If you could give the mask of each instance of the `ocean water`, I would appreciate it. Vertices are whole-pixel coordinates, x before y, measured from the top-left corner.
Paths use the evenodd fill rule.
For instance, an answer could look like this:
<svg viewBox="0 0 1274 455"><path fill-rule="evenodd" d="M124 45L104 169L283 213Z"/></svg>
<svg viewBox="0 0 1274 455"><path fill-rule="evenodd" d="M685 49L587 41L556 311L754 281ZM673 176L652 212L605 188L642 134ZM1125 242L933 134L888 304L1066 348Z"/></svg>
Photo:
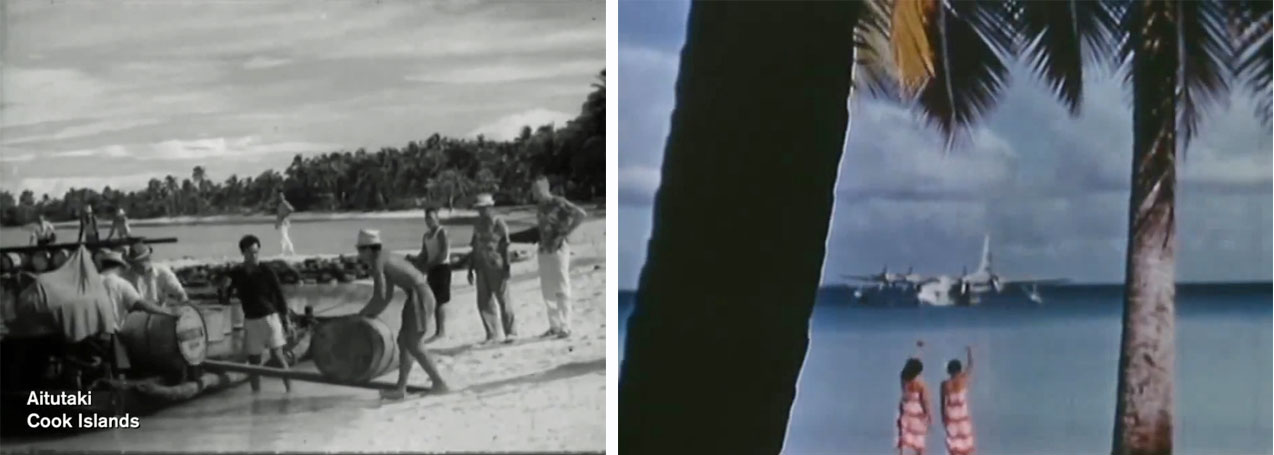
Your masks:
<svg viewBox="0 0 1274 455"><path fill-rule="evenodd" d="M898 376L905 359L915 352L915 340L925 340L923 378L934 391L931 406L937 411L937 386L946 376L945 363L952 358L964 359L964 346L972 346L975 360L970 401L980 455L1069 454L1110 453L1113 429L1122 309L1121 286L1069 286L1042 290L1044 305L1031 304L1022 296L1009 293L976 307L874 307L849 304L848 290L823 289L811 321L811 343L798 384L798 394L792 410L784 453L799 454L848 453L894 453L896 410L900 393ZM1271 454L1272 393L1271 285L1180 285L1177 302L1175 446L1177 454ZM635 295L620 293L620 343L624 342ZM940 424L930 427L927 453L945 454Z"/></svg>
<svg viewBox="0 0 1274 455"><path fill-rule="evenodd" d="M185 257L200 258L240 257L237 244L242 235L253 234L261 239L263 256L281 255L280 233L271 222L256 223L168 225L170 226L132 226L133 235L154 238L177 237L177 243L155 244L154 256L161 260L177 259ZM374 219L352 220L296 221L291 223L289 234L297 254L356 254L354 246L357 232L362 229L378 229L387 248L393 250L406 250L419 249L425 226L422 218L406 219ZM471 224L460 220L444 221L451 245L466 245L472 233ZM5 227L0 238L0 246L27 246L29 230ZM57 229L59 242L74 240L76 229ZM109 224L103 223L98 227L104 237L109 231ZM510 228L515 231L527 227L510 221Z"/></svg>

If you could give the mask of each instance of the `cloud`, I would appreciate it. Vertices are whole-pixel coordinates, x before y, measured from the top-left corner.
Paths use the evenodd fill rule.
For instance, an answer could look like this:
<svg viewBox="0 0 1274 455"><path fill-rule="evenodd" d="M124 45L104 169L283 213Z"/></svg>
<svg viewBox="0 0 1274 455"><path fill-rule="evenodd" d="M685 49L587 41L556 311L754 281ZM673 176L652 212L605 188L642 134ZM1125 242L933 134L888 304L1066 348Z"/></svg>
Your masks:
<svg viewBox="0 0 1274 455"><path fill-rule="evenodd" d="M151 178L164 178L165 174L160 172L145 172L133 174L101 176L60 177L54 178L32 177L20 178L14 187L32 191L38 197L46 193L51 197L60 198L71 188L89 188L99 191L108 186L113 189L126 191L142 189Z"/></svg>
<svg viewBox="0 0 1274 455"><path fill-rule="evenodd" d="M416 74L406 76L407 80L415 82L454 84L491 84L572 76L594 76L605 66L604 60L585 59L559 63L555 62L531 61L514 63L508 62L476 62L472 65L462 67L442 68L430 68Z"/></svg>
<svg viewBox="0 0 1274 455"><path fill-rule="evenodd" d="M254 56L243 64L244 69L260 69L271 68L288 64L293 60L282 58L276 58L261 56Z"/></svg>
<svg viewBox="0 0 1274 455"><path fill-rule="evenodd" d="M622 168L619 172L619 178L620 204L632 206L648 206L652 201L661 180L661 172L660 168L635 166Z"/></svg>
<svg viewBox="0 0 1274 455"><path fill-rule="evenodd" d="M504 117L486 125L477 128L467 134L468 138L480 135L493 140L510 140L517 137L521 132L523 128L528 126L533 130L544 125L553 124L560 128L576 116L567 113L537 108Z"/></svg>
<svg viewBox="0 0 1274 455"><path fill-rule="evenodd" d="M0 115L0 160L10 174L19 162L23 176L35 183L107 175L141 175L140 171L187 176L193 163L228 174L259 174L267 164L286 166L287 154L396 146L437 133L456 137L477 130L494 137L516 134L524 124L565 123L584 101L596 74L605 64L605 3L593 1L523 2L217 2L205 4L186 2L73 4L35 1L12 4L0 90L5 95ZM14 189L21 180L6 177L0 185ZM501 118L517 126L492 122Z"/></svg>

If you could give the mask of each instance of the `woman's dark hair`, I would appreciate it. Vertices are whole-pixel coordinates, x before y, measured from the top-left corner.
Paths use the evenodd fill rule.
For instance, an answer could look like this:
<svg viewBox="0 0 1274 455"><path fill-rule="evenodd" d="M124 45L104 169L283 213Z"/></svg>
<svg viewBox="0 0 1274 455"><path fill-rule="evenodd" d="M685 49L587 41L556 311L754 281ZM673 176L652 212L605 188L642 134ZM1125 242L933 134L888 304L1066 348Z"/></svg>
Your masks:
<svg viewBox="0 0 1274 455"><path fill-rule="evenodd" d="M437 214L440 210L436 207L431 206L426 208L425 209L425 214L428 215L432 213L433 214Z"/></svg>
<svg viewBox="0 0 1274 455"><path fill-rule="evenodd" d="M244 251L254 244L260 247L260 240L255 236L250 234L242 237L238 244L241 252Z"/></svg>
<svg viewBox="0 0 1274 455"><path fill-rule="evenodd" d="M918 358L909 358L906 362L901 372L901 377L902 381L909 381L919 376L923 369L923 364Z"/></svg>
<svg viewBox="0 0 1274 455"><path fill-rule="evenodd" d="M962 365L960 361L952 359L954 360L949 361L947 365L947 371L950 375L954 375L962 371Z"/></svg>
<svg viewBox="0 0 1274 455"><path fill-rule="evenodd" d="M382 245L378 244L375 244L371 245L367 245L356 247L360 250L365 249L375 252L380 252L382 248Z"/></svg>

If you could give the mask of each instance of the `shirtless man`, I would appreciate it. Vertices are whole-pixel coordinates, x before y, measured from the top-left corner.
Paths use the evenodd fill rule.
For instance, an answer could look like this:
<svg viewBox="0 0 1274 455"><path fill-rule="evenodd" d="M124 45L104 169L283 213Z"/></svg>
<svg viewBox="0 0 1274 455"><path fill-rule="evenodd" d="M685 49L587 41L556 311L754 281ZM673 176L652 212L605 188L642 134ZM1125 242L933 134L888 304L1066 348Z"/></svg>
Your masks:
<svg viewBox="0 0 1274 455"><path fill-rule="evenodd" d="M119 208L115 219L114 220L107 237L107 240L113 239L118 234L120 239L127 239L131 237L131 226L130 226L124 208Z"/></svg>
<svg viewBox="0 0 1274 455"><path fill-rule="evenodd" d="M402 316L402 325L397 339L400 351L399 376L396 389L381 391L381 397L389 399L401 399L406 396L407 382L412 366L413 357L420 364L432 381L432 390L437 393L448 393L449 389L429 356L422 348L421 341L427 331L436 308L436 302L425 277L418 269L404 258L383 251L379 230L363 230L358 233L357 244L359 259L369 264L374 285L374 292L369 302L358 314L363 317L375 318L386 309L393 297L395 288L400 286L406 294Z"/></svg>

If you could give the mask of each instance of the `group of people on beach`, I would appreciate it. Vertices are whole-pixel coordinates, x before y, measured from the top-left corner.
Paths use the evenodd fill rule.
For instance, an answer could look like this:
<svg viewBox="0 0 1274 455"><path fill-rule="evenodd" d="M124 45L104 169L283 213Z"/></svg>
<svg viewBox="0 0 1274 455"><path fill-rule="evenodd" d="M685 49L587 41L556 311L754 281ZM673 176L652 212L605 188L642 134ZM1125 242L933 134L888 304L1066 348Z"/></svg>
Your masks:
<svg viewBox="0 0 1274 455"><path fill-rule="evenodd" d="M97 218L94 214L93 204L85 204L79 213L79 230L77 236L77 242L91 243L98 242L102 240L127 239L132 236L130 224L123 208L116 208L116 215L106 238L102 239L98 229ZM54 226L42 212L35 222L30 225L29 245L43 246L55 243L57 239L56 230Z"/></svg>
<svg viewBox="0 0 1274 455"><path fill-rule="evenodd" d="M430 378L435 392L447 392L449 387L423 346L445 336L446 326L441 306L451 301L451 275L450 246L446 230L439 219L437 208L425 209L426 231L422 237L420 254L412 260L386 251L379 230L363 229L357 233L356 244L359 259L370 265L373 290L370 300L358 313L361 317L376 318L387 308L398 287L406 294L397 341L400 349L399 376L395 389L381 391L381 397L392 399L404 398L413 360L421 365ZM474 206L479 214L474 226L467 275L469 283L476 286L476 300L486 334L483 344L508 343L517 338L514 310L508 287L511 276L510 238L508 226L493 210L495 200L488 193L477 196ZM287 304L277 277L270 269L259 264L260 241L254 236L244 236L239 245L245 261L218 281L218 288L235 290L242 304L244 315L244 349L252 363L264 364L266 351L287 369L283 349L289 329ZM541 176L534 181L532 191L537 202L540 284L551 328L540 336L547 338L566 338L571 336L571 289L569 273L570 248L567 239L584 220L586 212L564 198L551 193L548 178ZM281 228L286 255L291 246L286 233L287 218L292 212L290 204L280 210L276 228ZM425 339L432 326L433 336ZM280 193L281 206L287 202ZM254 391L259 387L253 378Z"/></svg>
<svg viewBox="0 0 1274 455"><path fill-rule="evenodd" d="M964 364L954 358L947 363L948 378L941 383L940 396L942 423L946 433L945 442L948 455L971 455L975 453L974 435L968 401L968 394L973 363L971 347L966 347L966 360ZM922 378L923 364L918 353L906 361L900 375L902 396L900 401L897 420L897 447L899 455L903 455L906 449L912 449L916 455L925 454L928 427L932 421L928 388ZM918 340L917 347L922 348L924 343Z"/></svg>

